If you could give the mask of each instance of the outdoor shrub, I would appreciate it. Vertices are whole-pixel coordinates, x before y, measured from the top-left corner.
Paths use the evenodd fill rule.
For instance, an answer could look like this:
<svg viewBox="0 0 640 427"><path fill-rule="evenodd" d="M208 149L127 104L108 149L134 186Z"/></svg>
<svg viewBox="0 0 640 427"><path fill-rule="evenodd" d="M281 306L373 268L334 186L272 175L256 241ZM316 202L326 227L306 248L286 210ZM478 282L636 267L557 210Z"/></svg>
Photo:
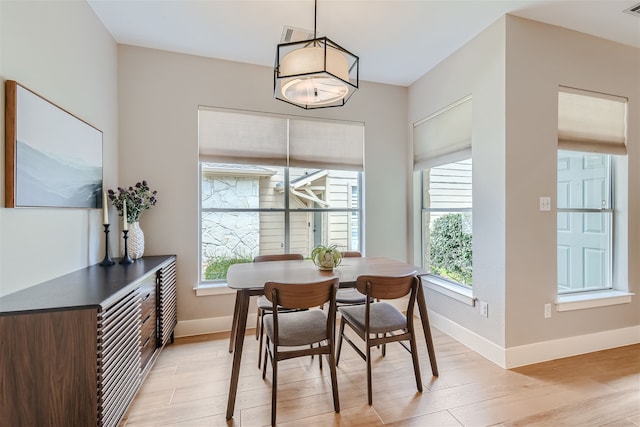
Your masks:
<svg viewBox="0 0 640 427"><path fill-rule="evenodd" d="M432 272L441 276L449 278L463 284L472 285L472 237L470 233L465 233L463 227L463 214L457 214L448 214L436 219L433 224L430 234L430 256Z"/></svg>
<svg viewBox="0 0 640 427"><path fill-rule="evenodd" d="M229 268L231 265L239 263L247 263L252 262L252 258L248 257L212 257L207 260L207 264L204 275L206 280L210 280L225 279Z"/></svg>

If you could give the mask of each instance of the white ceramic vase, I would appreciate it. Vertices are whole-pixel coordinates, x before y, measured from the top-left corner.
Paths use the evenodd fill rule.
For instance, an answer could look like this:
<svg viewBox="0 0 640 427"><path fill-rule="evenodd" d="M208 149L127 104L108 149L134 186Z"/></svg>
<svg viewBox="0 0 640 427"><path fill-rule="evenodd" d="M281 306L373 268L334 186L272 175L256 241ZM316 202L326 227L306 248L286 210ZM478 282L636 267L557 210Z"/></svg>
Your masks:
<svg viewBox="0 0 640 427"><path fill-rule="evenodd" d="M127 251L129 256L133 259L137 259L142 257L144 252L144 234L138 222L133 222L128 225L127 246ZM124 254L124 247L122 247L122 254Z"/></svg>

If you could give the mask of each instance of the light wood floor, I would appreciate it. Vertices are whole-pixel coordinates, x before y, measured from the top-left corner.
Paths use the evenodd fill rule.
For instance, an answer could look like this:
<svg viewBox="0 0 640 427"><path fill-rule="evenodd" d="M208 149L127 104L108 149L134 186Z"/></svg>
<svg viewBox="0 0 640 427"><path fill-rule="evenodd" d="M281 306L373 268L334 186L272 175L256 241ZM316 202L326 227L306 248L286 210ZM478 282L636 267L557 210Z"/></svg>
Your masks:
<svg viewBox="0 0 640 427"><path fill-rule="evenodd" d="M640 344L509 370L501 369L435 328L433 332L440 376L432 378L423 335L419 347L424 393L417 393L409 354L396 343L389 345L385 359L377 351L373 367L373 407L367 404L365 362L345 343L338 370L338 379L341 413L333 413L329 369L320 370L317 361L306 357L283 362L279 365L278 426L382 426L601 426L640 427ZM257 343L251 329L246 335L234 418L227 423L225 417L232 357L228 350L228 333L180 339L165 347L120 425L128 427L147 426L270 426L271 372L269 367L264 382L257 366Z"/></svg>

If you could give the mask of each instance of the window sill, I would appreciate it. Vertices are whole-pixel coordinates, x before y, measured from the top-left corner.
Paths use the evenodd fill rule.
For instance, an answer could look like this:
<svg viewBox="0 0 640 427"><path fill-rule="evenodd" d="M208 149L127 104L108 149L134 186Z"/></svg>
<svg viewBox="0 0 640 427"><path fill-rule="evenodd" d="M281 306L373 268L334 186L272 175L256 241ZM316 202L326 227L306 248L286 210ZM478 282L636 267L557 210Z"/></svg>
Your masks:
<svg viewBox="0 0 640 427"><path fill-rule="evenodd" d="M456 300L468 305L474 308L476 299L473 295L472 289L459 285L454 284L430 275L421 277L423 284L426 288L442 294Z"/></svg>
<svg viewBox="0 0 640 427"><path fill-rule="evenodd" d="M199 283L194 289L196 296L203 296L220 295L235 294L236 292L235 290L231 289L224 283Z"/></svg>
<svg viewBox="0 0 640 427"><path fill-rule="evenodd" d="M558 295L556 303L556 311L570 311L584 309L607 306L630 303L634 294L626 292L611 290L603 291L579 293L563 295Z"/></svg>

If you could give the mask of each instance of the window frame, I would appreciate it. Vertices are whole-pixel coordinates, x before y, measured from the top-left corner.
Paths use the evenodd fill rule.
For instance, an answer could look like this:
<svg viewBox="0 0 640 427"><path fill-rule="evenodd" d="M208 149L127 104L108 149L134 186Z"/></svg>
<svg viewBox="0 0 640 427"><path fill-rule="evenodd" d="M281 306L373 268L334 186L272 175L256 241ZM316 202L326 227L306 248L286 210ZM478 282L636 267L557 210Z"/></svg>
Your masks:
<svg viewBox="0 0 640 427"><path fill-rule="evenodd" d="M608 294L625 286L624 282L628 281L627 274L619 270L624 267L619 263L628 263L628 250L619 244L627 242L628 236L620 234L621 229L626 229L628 235L628 224L624 212L628 212L628 207L622 208L619 200L615 200L616 190L621 190L628 185L628 164L622 168L627 176L623 179L618 176L619 157L627 156L628 111L629 97L573 87L558 85L558 110L556 164L556 200L560 194L559 180L560 170L559 166L560 150L579 152L583 157L589 153L608 155L609 205L605 208L591 206L587 209L570 208L556 209L556 292L558 301L589 297L589 294ZM571 288L561 291L559 286L560 264L560 254L558 247L561 240L565 240L566 236L561 239L558 227L561 223L559 219L562 213L577 213L585 217L591 213L600 213L608 216L608 267L606 287L584 288L585 261L579 257L582 280L582 288ZM576 269L570 258L565 267L569 270L566 276L570 277ZM582 235L586 246L589 236L583 225ZM585 224L584 218L578 224ZM576 247L582 243L578 240Z"/></svg>
<svg viewBox="0 0 640 427"><path fill-rule="evenodd" d="M460 213L470 213L473 218L473 202L471 207L461 208L450 207L452 208L440 207L434 208L426 207L425 195L429 189L425 187L425 176L432 168L467 161L471 161L471 190L473 195L473 159L469 151L465 151L466 155L454 157L455 160L448 159L433 166L419 170L420 180L420 223L421 255L420 262L421 267L426 269L425 262L431 256L426 251L431 249L427 244L426 232L431 229L430 225L426 219L428 213L433 212ZM473 306L475 301L472 294L472 284L470 285L458 282L452 279L431 273L423 277L440 292ZM472 220L471 236L473 240L473 219Z"/></svg>
<svg viewBox="0 0 640 427"><path fill-rule="evenodd" d="M560 289L559 279L556 282L556 292L559 297L565 296L578 295L588 293L614 291L614 270L615 264L614 260L615 238L615 223L616 219L615 204L615 166L614 155L609 153L596 153L597 154L606 155L608 178L608 206L601 208L560 208L556 207L556 241L559 240L558 218L560 213L575 214L589 214L591 213L610 214L607 233L608 237L608 245L609 249L607 259L608 264L606 282L606 286L598 287L569 288L565 290ZM556 156L557 157L556 164L558 164L561 152L567 152L580 153L582 156L595 153L585 151L577 151L558 148ZM559 268L560 257L556 250L556 264ZM556 189L558 184L558 175L556 178Z"/></svg>
<svg viewBox="0 0 640 427"><path fill-rule="evenodd" d="M211 283L224 283L220 278L215 282L203 279L202 205L203 163L212 163L234 165L248 165L284 168L284 181L287 189L284 193L284 207L246 209L244 212L253 212L283 213L284 252L291 252L291 230L290 221L291 213L314 212L344 212L351 222L351 211L358 211L359 248L363 247L365 239L363 235L365 217L364 212L364 164L365 122L340 120L214 107L200 104L197 109L198 119L198 228L198 283L195 289L211 287ZM312 169L334 171L346 170L357 174L358 188L358 208L302 208L290 209L289 169ZM235 208L222 208L217 212L242 212ZM254 126L254 117L259 122ZM347 235L347 245L351 241Z"/></svg>
<svg viewBox="0 0 640 427"><path fill-rule="evenodd" d="M358 197L358 208L351 207L351 200L349 200L348 207L342 208L290 208L290 191L283 191L284 201L283 208L202 208L202 200L203 164L213 162L205 161L198 161L199 178L198 227L199 227L198 242L198 253L199 264L198 268L199 286L210 287L222 286L226 284L226 279L218 279L208 280L204 279L203 263L202 236L202 223L203 213L208 212L237 212L248 213L252 212L263 213L283 213L284 244L283 253L289 253L291 250L291 235L290 218L292 213L305 213L317 212L328 213L335 212L346 213L350 222L352 212L358 213L358 230L359 234L358 244L361 249L364 241L362 236L364 204L361 203L363 198L362 189L362 184L364 177L364 171L351 171L356 173L357 177ZM289 188L290 181L290 167L283 166L284 178L283 184L285 188ZM348 237L348 241L351 246L351 233L349 230ZM350 184L348 187L350 193L352 187Z"/></svg>

